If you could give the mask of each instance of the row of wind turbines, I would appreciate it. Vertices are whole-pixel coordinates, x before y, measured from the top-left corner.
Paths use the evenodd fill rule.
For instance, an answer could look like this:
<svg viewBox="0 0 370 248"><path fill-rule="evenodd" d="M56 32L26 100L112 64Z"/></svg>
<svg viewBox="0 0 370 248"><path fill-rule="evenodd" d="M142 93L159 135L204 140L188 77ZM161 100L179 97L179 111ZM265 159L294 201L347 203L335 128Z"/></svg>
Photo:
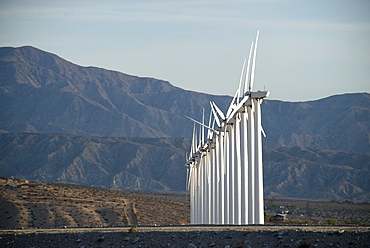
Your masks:
<svg viewBox="0 0 370 248"><path fill-rule="evenodd" d="M248 62L244 61L238 89L225 115L214 102L210 102L211 108L208 125L204 124L204 109L202 121L197 121L189 117L194 123L190 153L187 157L187 189L190 193L190 224L232 224L236 225L251 224L264 224L262 152L262 136L264 132L261 125L261 104L264 98L270 96L268 91L252 92L255 74L256 55L259 33L258 31L255 41L251 44ZM207 129L207 137L205 140L205 129Z"/></svg>

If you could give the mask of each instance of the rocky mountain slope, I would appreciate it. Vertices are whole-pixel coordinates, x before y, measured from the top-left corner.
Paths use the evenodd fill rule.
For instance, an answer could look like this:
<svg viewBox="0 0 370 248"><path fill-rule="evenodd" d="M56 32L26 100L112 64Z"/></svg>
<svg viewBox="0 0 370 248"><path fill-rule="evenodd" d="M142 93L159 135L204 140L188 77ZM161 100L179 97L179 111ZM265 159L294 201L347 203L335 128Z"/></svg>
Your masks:
<svg viewBox="0 0 370 248"><path fill-rule="evenodd" d="M186 172L184 165L185 155L189 142L182 138L137 138L95 137L77 136L62 134L58 135L46 134L0 134L1 150L0 175L9 177L20 172L23 177L32 180L47 182L64 181L100 187L115 187L123 189L156 190L167 190L184 191Z"/></svg>
<svg viewBox="0 0 370 248"><path fill-rule="evenodd" d="M141 78L99 68L78 66L49 53L30 47L20 48L0 48L0 55L1 116L0 129L10 132L72 133L70 134L108 136L131 137L182 137L187 135L192 125L185 115L194 116L195 111L199 117L201 111L201 106L208 106L209 100L221 99L226 102L230 97L220 97L182 90L167 82L150 78Z"/></svg>
<svg viewBox="0 0 370 248"><path fill-rule="evenodd" d="M65 181L88 185L123 189L184 191L186 172L184 165L185 157L190 141L183 138L132 138L76 136L64 134L5 134L0 134L0 174L9 178L20 173L22 178L46 182ZM360 201L368 201L370 197L370 154L352 153L311 148L281 148L264 148L264 173L265 197L287 197L309 199L344 199Z"/></svg>
<svg viewBox="0 0 370 248"><path fill-rule="evenodd" d="M20 174L25 178L47 182L56 181L67 181L96 186L126 189L183 191L185 187L185 152L189 150L189 139L193 123L185 115L200 119L202 110L209 111L209 101L215 101L223 110L227 108L231 100L230 96L216 96L183 90L165 81L149 78L142 78L94 67L80 67L53 54L28 46L18 48L4 47L0 49L0 134L0 175L8 177ZM299 102L286 102L274 100L265 100L262 107L262 123L267 136L264 140L265 196L293 197L298 198L369 200L370 122L370 93L358 93L333 96L315 101Z"/></svg>
<svg viewBox="0 0 370 248"><path fill-rule="evenodd" d="M351 152L370 153L370 94L366 93L360 94L351 94L337 95L315 101L299 102L265 101L263 108L263 124L268 136L264 143L264 147L292 147L296 146L303 147L314 147L333 150L338 150Z"/></svg>
<svg viewBox="0 0 370 248"><path fill-rule="evenodd" d="M370 169L370 154L351 153L313 148L303 148L295 147L289 148L282 147L275 149L264 148L264 159L263 163L264 167L264 196L277 197L287 197L309 199L329 200L330 199L348 199L362 201L369 201L370 197Z"/></svg>
<svg viewBox="0 0 370 248"><path fill-rule="evenodd" d="M55 55L29 46L17 48L5 47L0 48L0 131L5 132L62 133L91 136L142 137L190 137L193 123L184 117L186 115L201 120L202 107L208 114L210 101L215 101L223 110L227 108L231 100L230 96L216 96L183 90L164 81L151 78L142 78L94 67L82 67L69 62ZM265 100L262 107L263 117L263 126L268 136L264 143L265 147L311 147L352 152L370 153L370 94L366 93L333 96L316 101L300 102L285 102L273 100Z"/></svg>

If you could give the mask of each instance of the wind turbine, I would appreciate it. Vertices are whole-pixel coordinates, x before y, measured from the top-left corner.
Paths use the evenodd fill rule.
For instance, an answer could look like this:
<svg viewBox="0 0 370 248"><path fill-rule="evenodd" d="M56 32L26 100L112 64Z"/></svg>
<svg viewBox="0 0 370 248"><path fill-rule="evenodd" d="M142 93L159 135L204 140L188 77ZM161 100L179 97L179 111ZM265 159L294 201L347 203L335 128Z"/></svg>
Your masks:
<svg viewBox="0 0 370 248"><path fill-rule="evenodd" d="M255 76L256 57L259 33L257 32L256 39L251 45L248 60L244 60L240 77L238 88L225 114L220 109L215 102L210 102L211 109L208 124L204 124L204 108L201 123L189 117L194 123L193 134L190 154L188 158L187 188L189 189L191 197L191 224L263 224L263 189L262 166L262 137L264 133L261 123L261 104L264 98L269 96L269 91L261 91L253 92L253 87ZM195 124L199 124L199 132L195 129ZM205 141L205 127L207 131L207 138Z"/></svg>

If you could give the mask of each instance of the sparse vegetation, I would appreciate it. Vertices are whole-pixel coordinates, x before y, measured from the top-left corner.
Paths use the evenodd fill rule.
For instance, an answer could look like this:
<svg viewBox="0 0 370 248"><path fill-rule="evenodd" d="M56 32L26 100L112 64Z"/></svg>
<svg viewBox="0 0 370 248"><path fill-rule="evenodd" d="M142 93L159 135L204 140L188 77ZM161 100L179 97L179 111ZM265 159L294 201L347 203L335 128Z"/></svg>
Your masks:
<svg viewBox="0 0 370 248"><path fill-rule="evenodd" d="M335 225L337 222L337 220L332 218L328 218L330 219L327 219L327 224L330 225Z"/></svg>
<svg viewBox="0 0 370 248"><path fill-rule="evenodd" d="M348 219L344 220L344 223L348 225L363 225L363 222L359 220L355 220Z"/></svg>
<svg viewBox="0 0 370 248"><path fill-rule="evenodd" d="M189 203L186 195L165 193L125 192L121 190L110 190L66 184L45 184L45 188L31 188L25 189L0 186L3 193L3 199L0 204L0 228L37 227L41 228L64 227L82 227L136 225L184 225L189 224ZM304 225L370 225L370 204L334 201L327 202L271 198L265 198L265 224ZM285 213L288 219L283 222L275 222L272 217L277 213ZM42 196L45 191L49 195L46 197Z"/></svg>
<svg viewBox="0 0 370 248"><path fill-rule="evenodd" d="M313 201L292 199L266 198L265 201L265 211L267 215L272 216L277 213L287 213L287 219L285 224L314 225L319 225L328 224L328 219L336 219L336 225L366 225L370 224L370 208L368 204L359 203L355 203L351 201L345 201L341 202L336 200L327 202L321 201ZM267 223L275 223L277 222L269 221Z"/></svg>
<svg viewBox="0 0 370 248"><path fill-rule="evenodd" d="M111 226L134 225L149 225L154 222L160 225L164 225L184 223L188 225L188 214L189 204L185 201L180 202L162 199L161 196L155 197L140 193L125 192L121 190L110 191L103 189L75 185L45 184L45 188L34 188L22 189L18 187L5 187L0 185L0 189L4 192L3 197L0 202L0 228L23 228L35 227L39 228L82 227L87 226L92 227ZM17 215L14 213L22 213L22 215ZM148 212L148 207L153 208ZM154 211L156 215L149 213ZM161 208L156 208L156 206L161 206Z"/></svg>

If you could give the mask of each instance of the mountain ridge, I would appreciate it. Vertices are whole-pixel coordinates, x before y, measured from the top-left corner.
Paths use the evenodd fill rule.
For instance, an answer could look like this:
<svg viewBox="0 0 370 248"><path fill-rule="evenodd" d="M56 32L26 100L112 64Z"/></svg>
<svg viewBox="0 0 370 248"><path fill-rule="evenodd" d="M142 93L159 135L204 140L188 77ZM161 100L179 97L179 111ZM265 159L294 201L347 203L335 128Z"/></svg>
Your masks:
<svg viewBox="0 0 370 248"><path fill-rule="evenodd" d="M82 67L67 61L56 55L29 46L18 48L0 48L0 131L5 132L56 133L71 133L76 135L99 136L138 137L190 137L193 123L184 116L189 116L201 120L201 109L205 108L206 117L209 113L209 101L214 101L222 110L226 110L231 100L231 96L216 96L184 90L165 81L152 78L143 78L95 67ZM262 107L262 122L267 135L264 145L271 148L282 146L316 147L326 149L370 153L370 109L370 93L357 93L332 96L314 101L300 102L286 102L275 100L264 100Z"/></svg>
<svg viewBox="0 0 370 248"><path fill-rule="evenodd" d="M159 120L166 122L175 122L177 126L182 126L186 119L184 113L180 115L156 106L144 105L138 98L144 99L156 94L157 101L165 101L169 98L165 93L170 91L175 92L179 90L186 92L177 87L173 86L168 82L151 78L142 78L104 69L92 67L81 67L64 60L55 55L43 52L30 47L13 49L13 60L7 59L10 55L1 49L1 73L0 80L3 91L2 99L5 105L9 106L18 113L25 115L35 109L46 108L46 113L35 113L39 116L36 121L32 116L26 116L28 124L25 128L20 121L14 120L18 124L10 126L10 122L5 129L3 124L1 129L13 132L25 131L36 132L61 133L65 132L75 134L109 136L121 136L132 137L136 136L157 137L175 136L178 129L171 125L161 126ZM200 102L208 104L208 97L204 98L205 94L192 92L188 97L198 107ZM2 121L10 120L15 116L13 112L6 116L7 110L0 110L5 114ZM39 104L36 99L31 99L27 102L27 97L40 96L47 97ZM88 124L93 121L98 123L98 127L107 127L96 130ZM87 115L82 118L73 118L75 117L81 109ZM28 51L29 55L18 58L22 53L16 51ZM116 126L102 121L102 120L115 120ZM26 98L21 100L16 96L12 97L12 93ZM184 105L184 98L182 98L180 105ZM119 128L124 125L130 129ZM61 116L54 116L57 112ZM184 132L177 136L184 136ZM21 104L26 100L25 105ZM114 130L109 132L105 130Z"/></svg>
<svg viewBox="0 0 370 248"><path fill-rule="evenodd" d="M207 116L209 112L209 102L213 101L224 111L231 102L231 96L218 96L181 89L163 80L139 77L95 67L81 67L51 53L28 46L17 48L0 48L0 165L0 175L15 176L19 171L30 179L42 181L66 181L105 187L113 186L124 189L179 191L185 190L185 152L189 150L189 139L194 124L184 116L201 119L203 107ZM262 124L267 136L263 141L266 170L265 196L270 196L314 199L331 198L358 200L368 200L370 189L366 180L369 176L370 132L370 93L353 93L331 96L313 101L291 102L265 99L262 106Z"/></svg>

